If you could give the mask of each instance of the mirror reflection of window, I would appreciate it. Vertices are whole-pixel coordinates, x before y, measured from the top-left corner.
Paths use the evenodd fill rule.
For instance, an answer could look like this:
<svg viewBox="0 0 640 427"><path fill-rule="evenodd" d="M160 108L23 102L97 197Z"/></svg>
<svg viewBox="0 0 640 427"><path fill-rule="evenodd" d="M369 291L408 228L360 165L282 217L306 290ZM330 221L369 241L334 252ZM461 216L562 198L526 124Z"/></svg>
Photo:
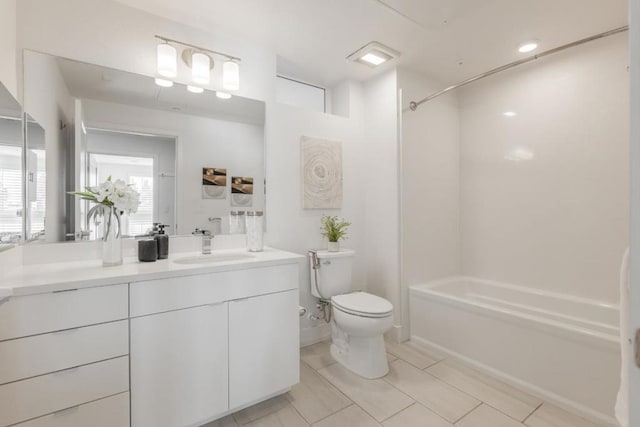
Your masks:
<svg viewBox="0 0 640 427"><path fill-rule="evenodd" d="M89 153L89 180L90 186L96 186L110 178L114 181L120 179L131 185L134 189L140 193L140 206L135 214L122 215L122 236L133 236L145 234L148 230L152 228L154 215L154 157L139 157L107 154ZM92 238L101 238L101 231L92 222L89 226Z"/></svg>
<svg viewBox="0 0 640 427"><path fill-rule="evenodd" d="M45 228L45 213L46 207L45 203L46 197L46 173L45 150L41 149L30 149L33 158L30 164L30 170L28 179L32 186L30 190L34 196L31 199L31 214L30 218L31 224L31 235L34 236L44 232Z"/></svg>
<svg viewBox="0 0 640 427"><path fill-rule="evenodd" d="M8 145L0 145L0 241L5 242L10 242L19 237L22 230L22 164L21 155L22 151L20 146Z"/></svg>

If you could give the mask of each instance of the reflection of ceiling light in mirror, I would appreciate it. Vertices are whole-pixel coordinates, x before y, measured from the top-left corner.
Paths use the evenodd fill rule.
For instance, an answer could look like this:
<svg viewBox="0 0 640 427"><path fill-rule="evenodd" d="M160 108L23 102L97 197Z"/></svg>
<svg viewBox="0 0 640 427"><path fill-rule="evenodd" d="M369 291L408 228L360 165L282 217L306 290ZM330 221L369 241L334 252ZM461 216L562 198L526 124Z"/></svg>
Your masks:
<svg viewBox="0 0 640 427"><path fill-rule="evenodd" d="M400 56L401 53L389 47L377 42L370 42L370 43L359 49L348 56L346 59L366 65L373 68Z"/></svg>
<svg viewBox="0 0 640 427"><path fill-rule="evenodd" d="M162 87L168 88L173 86L173 82L169 80L158 78L155 79L155 84Z"/></svg>
<svg viewBox="0 0 640 427"><path fill-rule="evenodd" d="M522 43L518 46L518 51L521 53L526 53L531 52L537 49L539 44L540 43L536 40L532 40Z"/></svg>
<svg viewBox="0 0 640 427"><path fill-rule="evenodd" d="M516 147L508 152L508 153L505 157L506 160L515 161L517 162L522 161L526 161L534 159L534 152L526 148L520 147Z"/></svg>
<svg viewBox="0 0 640 427"><path fill-rule="evenodd" d="M513 111L507 111L503 113L504 116L509 117L513 117L517 116L517 113Z"/></svg>
<svg viewBox="0 0 640 427"><path fill-rule="evenodd" d="M159 75L166 77L176 77L177 73L177 52L176 48L172 46L164 42L157 45L157 71Z"/></svg>
<svg viewBox="0 0 640 427"><path fill-rule="evenodd" d="M225 92L217 91L216 90L216 94L217 98L224 99L229 99L233 96L230 94Z"/></svg>
<svg viewBox="0 0 640 427"><path fill-rule="evenodd" d="M187 85L187 90L190 92L194 93L199 94L204 92L204 89L200 87L197 86Z"/></svg>
<svg viewBox="0 0 640 427"><path fill-rule="evenodd" d="M223 63L223 86L225 90L235 91L239 90L239 64L233 60L229 59Z"/></svg>
<svg viewBox="0 0 640 427"><path fill-rule="evenodd" d="M209 56L203 53L199 52L194 52L191 59L192 75L192 80L196 83L203 85L208 85L210 81L211 60Z"/></svg>

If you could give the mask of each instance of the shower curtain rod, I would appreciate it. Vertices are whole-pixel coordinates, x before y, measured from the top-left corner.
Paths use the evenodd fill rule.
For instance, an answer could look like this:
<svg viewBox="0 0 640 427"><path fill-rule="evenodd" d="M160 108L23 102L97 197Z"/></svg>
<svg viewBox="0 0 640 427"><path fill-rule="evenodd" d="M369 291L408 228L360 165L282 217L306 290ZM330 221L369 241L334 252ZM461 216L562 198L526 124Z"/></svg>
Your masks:
<svg viewBox="0 0 640 427"><path fill-rule="evenodd" d="M499 67L475 76L434 93L418 101L411 101L409 107L411 111L416 111L420 105L456 89L462 87L471 83L498 73L558 52L599 39L621 33L628 30L629 26L627 25L569 43L540 53L505 65Z"/></svg>

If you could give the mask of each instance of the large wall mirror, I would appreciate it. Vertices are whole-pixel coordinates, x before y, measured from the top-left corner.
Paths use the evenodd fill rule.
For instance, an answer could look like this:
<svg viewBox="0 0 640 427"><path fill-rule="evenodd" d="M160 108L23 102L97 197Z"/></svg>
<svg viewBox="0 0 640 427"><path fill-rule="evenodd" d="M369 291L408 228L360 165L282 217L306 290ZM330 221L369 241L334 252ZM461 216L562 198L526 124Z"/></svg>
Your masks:
<svg viewBox="0 0 640 427"><path fill-rule="evenodd" d="M25 189L23 185L25 177L23 170L23 131L22 108L3 84L0 82L0 244L0 248L20 241L24 234L24 219L23 205Z"/></svg>
<svg viewBox="0 0 640 427"><path fill-rule="evenodd" d="M237 212L265 209L264 127L265 107L263 102L235 96L224 100L208 89L198 94L177 83L170 87L159 87L153 78L26 50L24 54L24 108L34 129L27 137L28 176L33 178L29 194L27 238L50 241L100 239L100 227L88 220L89 203L67 192L97 186L109 178L122 180L140 192L140 205L136 213L123 216L122 231L126 238L146 235L156 222L166 225L168 234L191 234L196 228L225 233L243 232L236 225Z"/></svg>

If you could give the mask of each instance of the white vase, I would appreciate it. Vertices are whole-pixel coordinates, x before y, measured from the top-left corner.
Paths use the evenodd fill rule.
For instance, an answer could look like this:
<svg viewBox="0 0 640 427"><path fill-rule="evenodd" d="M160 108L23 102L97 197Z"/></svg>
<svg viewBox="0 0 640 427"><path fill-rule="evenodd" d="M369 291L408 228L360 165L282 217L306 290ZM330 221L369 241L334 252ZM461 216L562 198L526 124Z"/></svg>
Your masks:
<svg viewBox="0 0 640 427"><path fill-rule="evenodd" d="M339 252L340 250L340 243L338 242L328 242L328 252Z"/></svg>
<svg viewBox="0 0 640 427"><path fill-rule="evenodd" d="M105 207L102 210L102 217L104 234L103 237L103 265L104 267L121 265L123 263L122 246L122 242L120 228L120 216L114 207Z"/></svg>

